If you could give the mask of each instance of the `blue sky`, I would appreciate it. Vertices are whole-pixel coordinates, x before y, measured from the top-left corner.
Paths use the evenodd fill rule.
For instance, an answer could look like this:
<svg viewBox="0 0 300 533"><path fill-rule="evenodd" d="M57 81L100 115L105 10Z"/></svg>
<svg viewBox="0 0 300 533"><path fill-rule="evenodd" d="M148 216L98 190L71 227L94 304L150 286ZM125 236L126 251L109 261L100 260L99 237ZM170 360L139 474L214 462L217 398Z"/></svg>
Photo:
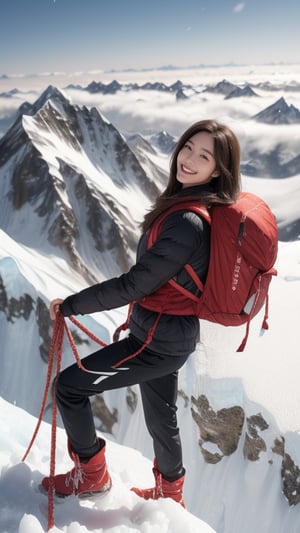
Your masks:
<svg viewBox="0 0 300 533"><path fill-rule="evenodd" d="M300 0L247 0L243 2L231 0L22 0L0 0L0 74L55 72L60 71L64 72L157 67L164 65L186 66L203 64L291 62L300 62L300 34L299 30L300 10Z"/></svg>

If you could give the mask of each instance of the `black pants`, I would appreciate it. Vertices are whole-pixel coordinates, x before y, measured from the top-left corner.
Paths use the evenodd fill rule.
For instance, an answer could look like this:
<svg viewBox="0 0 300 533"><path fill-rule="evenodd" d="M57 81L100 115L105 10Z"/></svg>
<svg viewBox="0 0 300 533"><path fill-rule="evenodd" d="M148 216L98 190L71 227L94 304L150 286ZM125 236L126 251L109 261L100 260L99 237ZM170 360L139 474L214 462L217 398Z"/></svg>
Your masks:
<svg viewBox="0 0 300 533"><path fill-rule="evenodd" d="M177 422L176 407L178 379L178 371L187 359L188 355L163 355L145 349L137 356L115 369L111 367L136 351L140 346L139 342L131 336L120 341L112 344L90 355L82 360L84 367L95 372L90 374L79 368L76 363L60 373L57 380L57 402L71 447L82 458L91 456L99 450L89 397L107 390L139 384L142 398L145 419L148 430L153 440L153 447L159 471L169 480L177 479L183 472L181 444Z"/></svg>

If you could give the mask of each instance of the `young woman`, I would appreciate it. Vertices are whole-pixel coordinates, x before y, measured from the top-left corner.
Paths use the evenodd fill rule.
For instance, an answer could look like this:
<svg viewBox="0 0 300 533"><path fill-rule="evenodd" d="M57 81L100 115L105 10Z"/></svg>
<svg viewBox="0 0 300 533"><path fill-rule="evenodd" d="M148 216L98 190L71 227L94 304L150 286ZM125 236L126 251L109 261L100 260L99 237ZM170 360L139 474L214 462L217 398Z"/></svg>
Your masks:
<svg viewBox="0 0 300 533"><path fill-rule="evenodd" d="M183 207L167 215L158 238L151 247L147 249L147 233L156 218L172 205L191 198L209 207L218 204L229 204L234 202L240 190L240 148L236 136L228 127L213 120L205 120L193 124L179 139L171 160L169 181L165 190L158 198L153 208L145 217L142 225L143 233L138 245L136 264L125 274L90 287L64 299L55 299L50 306L50 315L53 320L59 310L64 316L92 313L119 307L136 301L130 319L128 336L84 358L83 365L89 372L84 371L75 364L61 372L57 380L57 402L67 434L69 454L75 465L69 473L55 476L55 492L62 496L76 494L80 496L110 490L111 480L105 460L105 441L96 434L89 397L107 390L139 384L147 428L153 440L155 487L148 489L131 489L144 498L171 497L183 506L183 486L185 470L183 465L181 444L176 414L178 371L193 351L199 339L199 321L196 316L164 313L160 315L147 307L147 299L156 294L173 278L187 289L196 293L198 289L183 267L187 262L193 267L201 280L205 280L208 267L210 247L210 226L203 218ZM42 485L46 490L49 485L49 478L43 478ZM150 341L149 330L154 334Z"/></svg>

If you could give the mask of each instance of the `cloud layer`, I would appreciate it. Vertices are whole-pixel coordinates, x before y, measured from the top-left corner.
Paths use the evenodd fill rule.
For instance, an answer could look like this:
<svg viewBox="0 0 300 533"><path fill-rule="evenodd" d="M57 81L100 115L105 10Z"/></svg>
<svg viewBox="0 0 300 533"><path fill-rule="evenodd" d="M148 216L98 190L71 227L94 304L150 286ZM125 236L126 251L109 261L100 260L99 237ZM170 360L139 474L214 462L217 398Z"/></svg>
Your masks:
<svg viewBox="0 0 300 533"><path fill-rule="evenodd" d="M285 84L294 80L300 83L300 67L296 65L293 69L284 67L272 66L264 69L260 67L223 68L176 72L134 73L121 74L117 78L122 83L137 82L141 84L147 81L161 81L169 85L180 79L185 83L191 83L194 89L187 91L188 100L176 100L176 93L164 93L159 91L133 90L128 91L122 90L113 95L91 94L86 91L77 89L65 89L66 94L74 104L95 107L113 123L117 128L125 133L148 132L165 130L176 137L193 122L205 118L213 118L226 123L234 129L239 137L244 152L255 148L267 153L276 145L282 145L291 158L299 154L300 131L299 125L271 126L253 121L252 117L283 96L288 104L292 104L300 110L300 92L284 90ZM49 81L40 88L36 87L33 78L25 93L20 90L7 97L0 97L0 135L5 132L16 111L23 101L33 102L46 87ZM209 85L215 85L225 78L241 87L246 83L253 83L257 97L245 97L225 99L223 95L203 91ZM112 76L102 78L93 72L93 80L107 83L113 80ZM52 83L59 80L58 87L64 87L63 82L70 83L70 78L60 78L49 79ZM91 81L79 77L72 79L73 83L80 83L83 88ZM269 91L257 87L258 82L271 82ZM280 84L283 88L274 90Z"/></svg>

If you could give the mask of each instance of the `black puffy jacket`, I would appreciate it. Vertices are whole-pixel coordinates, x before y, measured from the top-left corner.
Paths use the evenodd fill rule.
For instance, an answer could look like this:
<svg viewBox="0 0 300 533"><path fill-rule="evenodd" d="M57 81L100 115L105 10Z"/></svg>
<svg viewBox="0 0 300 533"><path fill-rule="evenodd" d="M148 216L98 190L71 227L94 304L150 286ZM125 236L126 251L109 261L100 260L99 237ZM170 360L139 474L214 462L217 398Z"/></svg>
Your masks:
<svg viewBox="0 0 300 533"><path fill-rule="evenodd" d="M183 268L186 263L191 264L201 279L205 280L208 267L209 255L210 228L208 223L195 214L185 210L181 210L169 215L165 220L159 237L150 249L146 250L146 234L142 235L138 245L136 263L128 272L117 277L92 286L76 294L69 296L60 307L64 316L91 313L121 307L146 295L151 293L167 282L170 278L175 277L178 282L188 289L197 292L196 287ZM194 316L184 316L162 315L149 348L157 353L180 355L187 354L194 350L199 337L199 319ZM143 343L150 328L154 323L156 314L136 304L133 309L130 324L130 330L132 335Z"/></svg>

